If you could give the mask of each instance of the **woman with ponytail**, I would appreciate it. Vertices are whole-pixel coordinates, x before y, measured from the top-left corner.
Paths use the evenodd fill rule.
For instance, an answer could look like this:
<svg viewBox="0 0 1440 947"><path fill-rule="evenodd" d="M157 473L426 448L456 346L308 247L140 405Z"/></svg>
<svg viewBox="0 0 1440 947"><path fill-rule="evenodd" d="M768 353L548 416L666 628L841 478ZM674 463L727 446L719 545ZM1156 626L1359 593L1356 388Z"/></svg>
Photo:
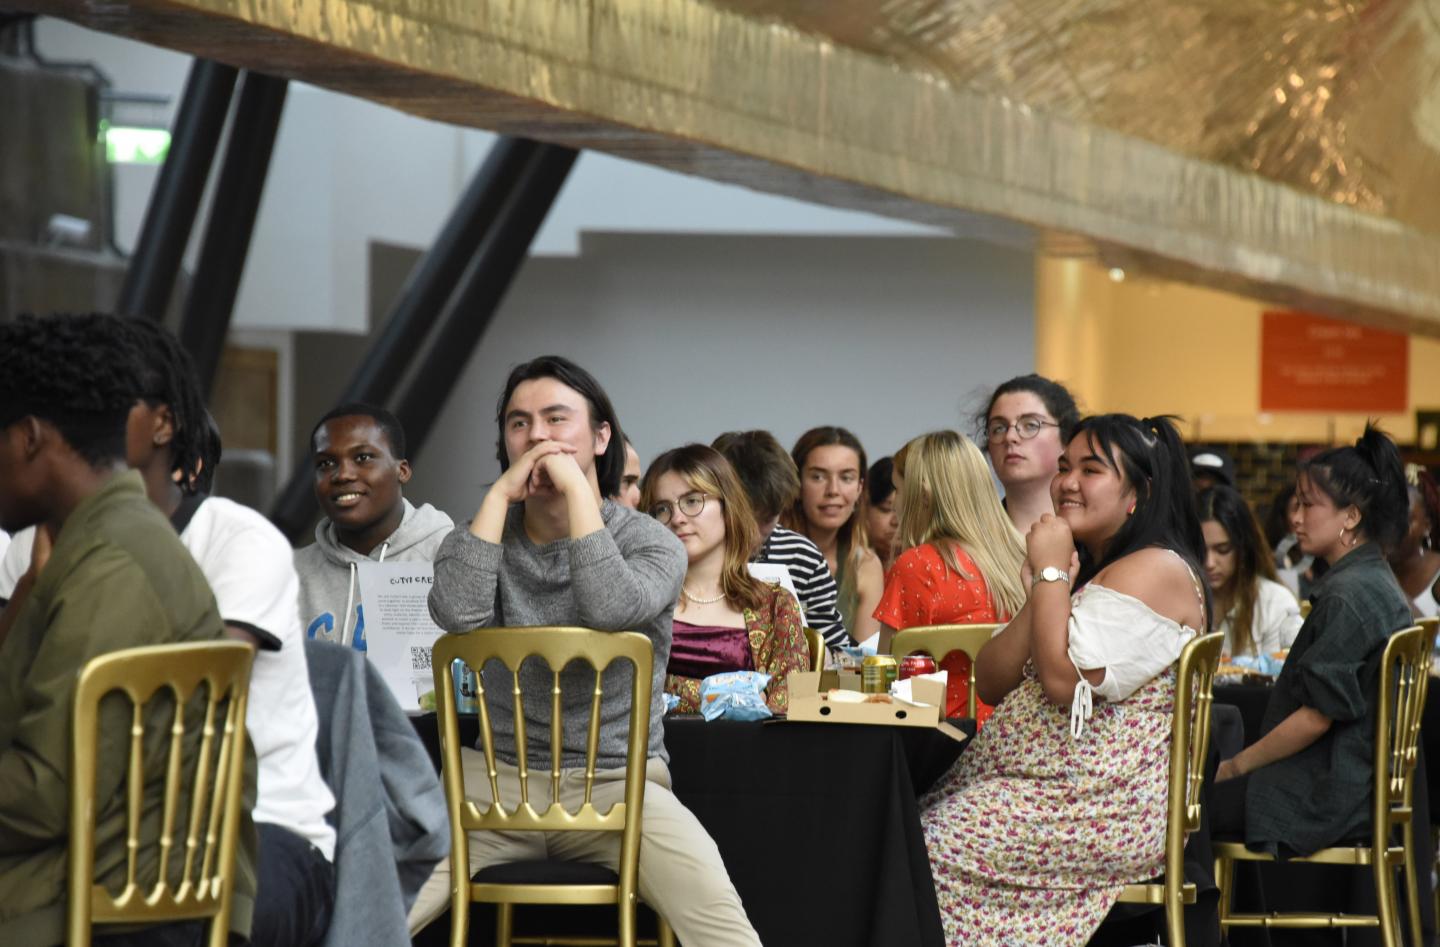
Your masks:
<svg viewBox="0 0 1440 947"><path fill-rule="evenodd" d="M1171 421L1114 414L1083 419L1066 445L1050 490L1056 514L1043 514L1029 530L1021 572L1025 603L979 654L976 664L979 697L997 706L989 722L938 788L922 800L922 817L947 943L1085 945L1126 884L1155 877L1163 868L1171 719L1176 684L1173 666L1185 644L1209 625L1209 601L1200 575L1205 546L1195 509L1187 454Z"/></svg>
<svg viewBox="0 0 1440 947"><path fill-rule="evenodd" d="M1217 833L1242 833L1249 848L1303 856L1361 833L1370 823L1374 723L1378 704L1379 661L1390 634L1411 624L1410 606L1387 564L1384 551L1404 536L1409 502L1399 453L1390 438L1370 424L1355 445L1326 450L1301 465L1297 482L1300 507L1295 530L1302 550L1328 563L1329 569L1311 592L1312 610L1301 628L1271 694L1262 723L1262 738L1219 766L1212 820Z"/></svg>

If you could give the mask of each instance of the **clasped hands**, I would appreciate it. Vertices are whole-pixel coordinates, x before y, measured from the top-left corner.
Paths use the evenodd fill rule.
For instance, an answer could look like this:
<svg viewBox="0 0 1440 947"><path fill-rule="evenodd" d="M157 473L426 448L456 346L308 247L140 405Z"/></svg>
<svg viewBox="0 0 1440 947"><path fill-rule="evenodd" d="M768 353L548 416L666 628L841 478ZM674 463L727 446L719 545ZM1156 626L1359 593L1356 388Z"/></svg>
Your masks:
<svg viewBox="0 0 1440 947"><path fill-rule="evenodd" d="M1044 514L1031 527L1026 537L1027 554L1021 572L1022 581L1028 594L1036 574L1048 567L1053 567L1066 571L1072 582L1079 570L1079 559L1070 528L1066 521L1053 514Z"/></svg>
<svg viewBox="0 0 1440 947"><path fill-rule="evenodd" d="M508 503L522 502L549 487L569 499L578 495L577 490L587 495L591 492L587 478L574 457L576 447L559 441L544 441L529 449L504 472L493 484L490 492L502 495Z"/></svg>

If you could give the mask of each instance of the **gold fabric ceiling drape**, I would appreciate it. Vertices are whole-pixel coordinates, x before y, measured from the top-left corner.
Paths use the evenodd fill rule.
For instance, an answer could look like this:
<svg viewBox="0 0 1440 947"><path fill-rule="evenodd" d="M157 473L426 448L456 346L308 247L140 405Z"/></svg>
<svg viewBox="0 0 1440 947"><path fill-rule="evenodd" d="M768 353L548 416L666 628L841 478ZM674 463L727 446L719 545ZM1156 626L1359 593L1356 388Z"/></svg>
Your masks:
<svg viewBox="0 0 1440 947"><path fill-rule="evenodd" d="M1440 336L1440 0L424 0L28 0L28 6L96 27L368 97L427 117L585 147L796 197L954 227L961 232L1098 255L1104 261L1399 329Z"/></svg>

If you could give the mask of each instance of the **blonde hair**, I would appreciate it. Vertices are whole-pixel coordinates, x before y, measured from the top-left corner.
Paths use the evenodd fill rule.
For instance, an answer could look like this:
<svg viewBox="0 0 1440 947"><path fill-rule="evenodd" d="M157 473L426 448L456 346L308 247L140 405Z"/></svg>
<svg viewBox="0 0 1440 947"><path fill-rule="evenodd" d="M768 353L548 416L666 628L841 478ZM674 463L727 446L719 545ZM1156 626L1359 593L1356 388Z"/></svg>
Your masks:
<svg viewBox="0 0 1440 947"><path fill-rule="evenodd" d="M960 566L953 547L958 545L973 560L987 586L998 617L1014 617L1026 600L1020 573L1026 555L1024 543L1003 508L991 480L989 469L981 452L970 440L953 431L938 431L911 440L896 456L896 469L901 476L897 548L902 550L930 543L934 544L948 568L971 580Z"/></svg>
<svg viewBox="0 0 1440 947"><path fill-rule="evenodd" d="M738 610L760 608L771 596L772 588L749 573L748 563L760 541L759 530L747 495L730 461L717 450L702 444L692 444L666 452L656 458L647 469L642 486L641 509L648 512L656 503L655 494L659 479L663 474L673 472L684 478L690 488L718 499L722 506L725 531L721 584L727 603Z"/></svg>

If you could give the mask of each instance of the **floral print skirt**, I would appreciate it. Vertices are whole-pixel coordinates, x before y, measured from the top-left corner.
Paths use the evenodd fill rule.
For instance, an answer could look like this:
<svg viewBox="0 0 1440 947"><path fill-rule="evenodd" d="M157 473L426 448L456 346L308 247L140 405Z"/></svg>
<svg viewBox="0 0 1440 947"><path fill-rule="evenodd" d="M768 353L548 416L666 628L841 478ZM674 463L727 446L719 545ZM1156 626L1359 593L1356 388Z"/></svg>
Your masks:
<svg viewBox="0 0 1440 947"><path fill-rule="evenodd" d="M1170 736L1175 677L1172 670L1158 676L1125 701L1112 704L1096 697L1094 711L1079 738L1071 738L1070 708L1048 703L1029 665L1024 680L1000 705L945 779L921 800L922 818L947 944L968 947L1031 945L1085 945L1127 884L1152 879L1163 871Z"/></svg>

